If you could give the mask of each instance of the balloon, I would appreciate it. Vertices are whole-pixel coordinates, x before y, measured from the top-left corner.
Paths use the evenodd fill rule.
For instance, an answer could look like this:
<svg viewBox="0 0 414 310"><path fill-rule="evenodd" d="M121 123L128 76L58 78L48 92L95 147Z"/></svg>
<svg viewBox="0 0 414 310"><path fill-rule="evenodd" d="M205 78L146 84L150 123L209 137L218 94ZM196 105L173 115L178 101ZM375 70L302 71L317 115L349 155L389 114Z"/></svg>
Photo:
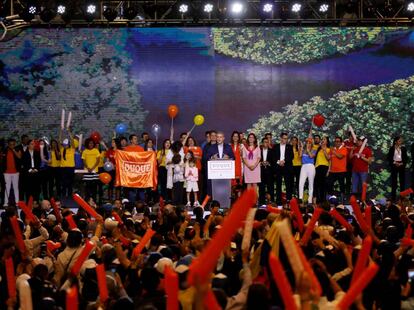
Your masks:
<svg viewBox="0 0 414 310"><path fill-rule="evenodd" d="M125 133L127 130L127 126L125 124L121 123L120 123L116 125L115 132L120 135Z"/></svg>
<svg viewBox="0 0 414 310"><path fill-rule="evenodd" d="M320 114L316 114L313 118L313 123L318 127L322 127L325 121L325 120L324 116Z"/></svg>
<svg viewBox="0 0 414 310"><path fill-rule="evenodd" d="M194 124L198 126L202 125L204 122L204 116L200 114L199 114L195 116L194 119Z"/></svg>
<svg viewBox="0 0 414 310"><path fill-rule="evenodd" d="M170 118L175 118L177 115L179 111L178 107L175 105L169 105L168 108L168 114Z"/></svg>
<svg viewBox="0 0 414 310"><path fill-rule="evenodd" d="M108 161L106 163L105 161L104 167L103 167L105 171L107 171L108 172L113 170L114 168L114 166L112 162Z"/></svg>
<svg viewBox="0 0 414 310"><path fill-rule="evenodd" d="M104 172L99 174L99 179L100 179L102 183L107 184L109 184L111 182L111 178L112 179L110 174L106 172Z"/></svg>
<svg viewBox="0 0 414 310"><path fill-rule="evenodd" d="M33 140L34 144L34 148L36 151L40 151L40 141L38 140Z"/></svg>
<svg viewBox="0 0 414 310"><path fill-rule="evenodd" d="M156 124L153 124L151 130L153 134L154 134L157 138L161 130L161 128L158 124L154 123Z"/></svg>
<svg viewBox="0 0 414 310"><path fill-rule="evenodd" d="M101 139L101 134L100 136L99 132L95 131L93 132L92 132L90 137L94 142L95 144L99 143Z"/></svg>

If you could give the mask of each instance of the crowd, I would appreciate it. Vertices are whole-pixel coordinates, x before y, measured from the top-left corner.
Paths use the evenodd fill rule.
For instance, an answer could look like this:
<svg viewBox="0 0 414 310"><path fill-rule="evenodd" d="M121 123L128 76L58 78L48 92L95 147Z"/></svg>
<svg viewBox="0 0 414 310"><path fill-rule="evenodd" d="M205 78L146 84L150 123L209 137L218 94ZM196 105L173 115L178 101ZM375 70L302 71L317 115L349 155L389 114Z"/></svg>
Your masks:
<svg viewBox="0 0 414 310"><path fill-rule="evenodd" d="M388 199L373 200L366 198L363 189L369 175L369 167L374 157L365 137L335 137L332 147L328 136L311 135L303 141L286 133L280 133L277 143L270 132L259 141L254 134L232 133L228 144L223 133L212 130L205 133L205 140L200 145L187 133L181 134L179 140L166 139L157 151L149 133L113 138L108 145L92 136L85 141L69 132L68 138L34 140L23 134L19 142L11 138L1 150L3 208L0 225L0 309L311 309L344 309L350 307L360 309L414 309L414 255L412 233L414 211L404 173L408 166L408 156L401 137L394 138L387 158L392 176L391 192ZM132 152L152 151L157 153L158 171L158 187L143 189L121 188L114 182L116 169L115 150ZM232 182L232 204L243 201L244 195L258 193L249 209L250 220L241 214L243 206L223 210L218 201L200 204L211 195L211 183L207 176L207 161L230 158L235 161L235 178ZM359 277L374 269L375 273L362 287L363 293L349 298ZM77 210L65 205L76 191L86 200L75 199L80 206ZM198 278L194 262L206 267L209 279ZM103 172L109 172L112 178L109 184L103 185L98 175ZM177 274L177 292L172 291L169 272ZM274 274L275 258L283 268L283 272ZM286 297L286 287L291 287L292 301L291 305ZM295 262L293 253L303 253L303 258ZM177 306L170 300L175 293L178 300ZM286 279L285 285L280 287L280 278ZM226 238L226 246L216 248ZM104 271L104 283L101 276L101 267ZM260 205L268 208L251 208ZM346 306L344 300L352 300Z"/></svg>

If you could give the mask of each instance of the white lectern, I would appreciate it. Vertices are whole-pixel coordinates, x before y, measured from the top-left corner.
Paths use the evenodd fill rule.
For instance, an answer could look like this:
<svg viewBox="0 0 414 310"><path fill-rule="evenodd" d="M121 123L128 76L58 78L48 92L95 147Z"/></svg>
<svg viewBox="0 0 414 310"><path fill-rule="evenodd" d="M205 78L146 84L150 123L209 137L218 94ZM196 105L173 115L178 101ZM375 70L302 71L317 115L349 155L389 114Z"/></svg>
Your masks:
<svg viewBox="0 0 414 310"><path fill-rule="evenodd" d="M235 164L234 160L222 159L218 159L214 160L208 160L208 177L212 182L212 199L219 201L222 208L229 208L231 204L231 179L235 179Z"/></svg>

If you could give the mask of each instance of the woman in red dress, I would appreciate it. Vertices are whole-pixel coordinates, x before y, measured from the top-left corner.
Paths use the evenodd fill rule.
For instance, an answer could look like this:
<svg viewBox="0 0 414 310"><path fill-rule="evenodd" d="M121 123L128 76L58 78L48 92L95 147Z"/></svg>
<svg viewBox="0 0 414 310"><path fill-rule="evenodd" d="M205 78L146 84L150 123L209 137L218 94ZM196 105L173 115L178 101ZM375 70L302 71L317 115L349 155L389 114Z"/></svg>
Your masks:
<svg viewBox="0 0 414 310"><path fill-rule="evenodd" d="M241 144L240 139L240 133L236 131L234 131L231 136L231 145L235 158L235 179L232 180L232 186L235 186L239 184L242 184L243 175L242 170L242 162L241 158L242 150L245 147Z"/></svg>

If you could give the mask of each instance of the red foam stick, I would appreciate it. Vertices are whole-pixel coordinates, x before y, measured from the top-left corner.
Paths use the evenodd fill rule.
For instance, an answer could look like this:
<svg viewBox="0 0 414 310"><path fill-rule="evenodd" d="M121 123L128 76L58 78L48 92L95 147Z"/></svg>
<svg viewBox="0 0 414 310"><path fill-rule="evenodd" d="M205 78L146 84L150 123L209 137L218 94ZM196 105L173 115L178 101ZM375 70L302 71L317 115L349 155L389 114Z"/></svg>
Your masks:
<svg viewBox="0 0 414 310"><path fill-rule="evenodd" d="M218 259L222 251L230 242L233 236L241 225L251 207L254 206L257 201L257 195L255 189L247 189L234 204L230 212L226 217L220 230L215 233L213 237L195 261L190 266L188 278L190 285L195 285L195 275L197 275L201 283L208 281L210 273L214 270Z"/></svg>
<svg viewBox="0 0 414 310"><path fill-rule="evenodd" d="M301 242L305 246L308 242L314 229L315 225L323 211L323 209L319 208L315 208L314 212L306 228L305 232L302 237Z"/></svg>
<svg viewBox="0 0 414 310"><path fill-rule="evenodd" d="M366 201L366 197L368 185L368 183L364 182L363 182L362 186L361 201L365 202Z"/></svg>
<svg viewBox="0 0 414 310"><path fill-rule="evenodd" d="M155 233L156 232L149 228L141 239L138 245L134 248L133 252L133 256L136 257L140 254L152 237Z"/></svg>
<svg viewBox="0 0 414 310"><path fill-rule="evenodd" d="M109 296L108 289L106 281L106 274L104 264L100 264L96 266L96 270L98 283L99 292L100 300L101 302L105 303Z"/></svg>
<svg viewBox="0 0 414 310"><path fill-rule="evenodd" d="M57 207L55 199L52 197L50 200L51 205L55 214L58 224L59 223L62 221L62 218L59 208Z"/></svg>
<svg viewBox="0 0 414 310"><path fill-rule="evenodd" d="M167 296L167 310L178 310L179 308L179 302L178 298L179 286L178 275L173 270L170 266L166 266L164 271L165 277L165 288Z"/></svg>
<svg viewBox="0 0 414 310"><path fill-rule="evenodd" d="M30 208L31 211L33 208L33 196L30 196L27 204L28 208Z"/></svg>
<svg viewBox="0 0 414 310"><path fill-rule="evenodd" d="M322 292L322 288L309 262L303 252L301 248L292 236L292 241L295 245L297 249L297 253L299 254L300 259L305 271L306 271L309 276L312 283L312 290L319 296L321 296Z"/></svg>
<svg viewBox="0 0 414 310"><path fill-rule="evenodd" d="M368 236L364 238L355 266L352 277L351 284L352 285L358 278L366 267L369 261L370 254L372 245L372 238L369 234Z"/></svg>
<svg viewBox="0 0 414 310"><path fill-rule="evenodd" d="M363 232L367 234L368 232L369 234L369 228L367 224L362 215L361 211L357 202L355 196L351 196L350 201L354 214Z"/></svg>
<svg viewBox="0 0 414 310"><path fill-rule="evenodd" d="M332 209L329 213L336 221L349 231L352 231L352 225L339 213L336 209Z"/></svg>
<svg viewBox="0 0 414 310"><path fill-rule="evenodd" d="M297 309L293 296L293 292L282 265L279 260L273 252L270 252L269 259L269 263L272 274L278 288L284 304L286 310L293 310Z"/></svg>
<svg viewBox="0 0 414 310"><path fill-rule="evenodd" d="M282 211L283 210L275 207L270 206L272 205L267 205L266 210L271 213L273 213L280 214Z"/></svg>
<svg viewBox="0 0 414 310"><path fill-rule="evenodd" d="M371 263L362 273L355 282L351 286L347 292L339 302L336 308L343 310L348 309L352 305L355 300L361 293L374 277L378 271L379 268L377 264Z"/></svg>
<svg viewBox="0 0 414 310"><path fill-rule="evenodd" d="M131 240L121 235L119 238L121 241L123 246L129 246L131 242Z"/></svg>
<svg viewBox="0 0 414 310"><path fill-rule="evenodd" d="M91 217L98 218L99 216L95 209L91 207L88 203L77 194L73 194L73 200L88 213Z"/></svg>
<svg viewBox="0 0 414 310"><path fill-rule="evenodd" d="M413 240L409 238L403 238L402 240L401 238L401 243L406 246L410 246L414 247L414 240Z"/></svg>
<svg viewBox="0 0 414 310"><path fill-rule="evenodd" d="M76 286L72 286L74 287L68 289L66 292L66 310L78 310L78 291Z"/></svg>
<svg viewBox="0 0 414 310"><path fill-rule="evenodd" d="M21 230L16 216L12 216L14 217L10 218L12 229L13 229L16 241L16 244L20 252L23 254L26 252L26 247L23 239Z"/></svg>
<svg viewBox="0 0 414 310"><path fill-rule="evenodd" d="M117 212L113 211L112 214L112 215L118 223L119 225L123 225L124 224L121 218Z"/></svg>
<svg viewBox="0 0 414 310"><path fill-rule="evenodd" d="M16 296L16 281L14 269L14 265L12 257L10 257L5 260L6 276L7 282L8 294L9 298L15 298Z"/></svg>
<svg viewBox="0 0 414 310"><path fill-rule="evenodd" d="M293 198L290 202L290 206L292 211L296 218L297 224L298 222L298 227L300 232L303 232L304 228L304 224L302 215L299 208L298 202L296 198Z"/></svg>
<svg viewBox="0 0 414 310"><path fill-rule="evenodd" d="M74 264L71 269L71 273L76 276L79 274L81 267L88 257L94 247L94 245L92 242L88 241L86 241L85 245L81 253Z"/></svg>
<svg viewBox="0 0 414 310"><path fill-rule="evenodd" d="M402 197L408 196L414 192L412 188L409 188L405 190L401 192L400 191L400 196L404 196Z"/></svg>
<svg viewBox="0 0 414 310"><path fill-rule="evenodd" d="M30 220L32 222L36 221L36 219L33 213L32 214L32 209L27 206L25 202L19 200L18 205L22 210L25 214L28 220Z"/></svg>
<svg viewBox="0 0 414 310"><path fill-rule="evenodd" d="M411 239L413 230L412 227L412 226L410 223L407 227L406 231L405 232L405 237Z"/></svg>
<svg viewBox="0 0 414 310"><path fill-rule="evenodd" d="M51 240L47 240L46 242L47 248L51 253L55 250L61 247L61 243L60 242L56 242L56 243Z"/></svg>
<svg viewBox="0 0 414 310"><path fill-rule="evenodd" d="M206 294L203 302L205 309L214 310L222 310L222 309L218 303L212 290L210 289L209 289Z"/></svg>
<svg viewBox="0 0 414 310"><path fill-rule="evenodd" d="M365 220L369 228L370 227L371 229L372 225L372 208L373 207L369 206L365 209L364 216L365 214Z"/></svg>
<svg viewBox="0 0 414 310"><path fill-rule="evenodd" d="M65 218L68 223L70 229L73 230L71 229L76 229L77 227L77 225L74 219L73 220L73 215L71 214L65 217Z"/></svg>
<svg viewBox="0 0 414 310"><path fill-rule="evenodd" d="M159 203L159 204L161 211L163 211L165 206L165 202L162 196L160 196Z"/></svg>
<svg viewBox="0 0 414 310"><path fill-rule="evenodd" d="M201 207L204 208L205 208L205 207L210 199L210 197L211 196L207 195L206 196L202 203Z"/></svg>

